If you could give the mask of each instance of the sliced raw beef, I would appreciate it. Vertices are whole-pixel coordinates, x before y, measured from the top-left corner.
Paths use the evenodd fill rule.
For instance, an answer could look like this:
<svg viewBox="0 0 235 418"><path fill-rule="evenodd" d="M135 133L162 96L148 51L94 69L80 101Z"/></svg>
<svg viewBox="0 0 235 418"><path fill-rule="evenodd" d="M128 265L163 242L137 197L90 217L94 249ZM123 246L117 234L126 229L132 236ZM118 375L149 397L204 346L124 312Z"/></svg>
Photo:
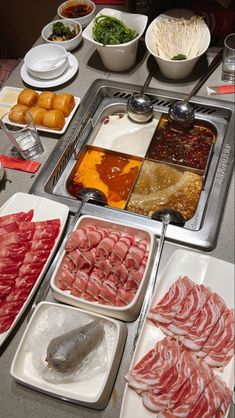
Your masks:
<svg viewBox="0 0 235 418"><path fill-rule="evenodd" d="M119 232L111 232L111 233L100 241L96 249L96 260L103 260L108 258L114 246L120 238L121 237L121 233Z"/></svg>
<svg viewBox="0 0 235 418"><path fill-rule="evenodd" d="M4 333L5 332L10 328L15 318L16 314L10 314L8 315L0 316L0 333Z"/></svg>
<svg viewBox="0 0 235 418"><path fill-rule="evenodd" d="M19 224L17 222L13 222L11 223L6 225L2 227L0 227L0 237L1 237L6 234L10 232L18 232L19 230Z"/></svg>
<svg viewBox="0 0 235 418"><path fill-rule="evenodd" d="M226 308L225 304L223 300L220 296L215 293L212 293L207 301L196 318L187 335L181 337L181 341L183 345L190 349L195 350L200 350L206 341L209 335Z"/></svg>
<svg viewBox="0 0 235 418"><path fill-rule="evenodd" d="M193 289L194 285L192 281L186 276L181 276L174 282L168 291L158 303L149 311L147 318L155 324L158 325L162 323L165 324L169 324L173 319L179 310L181 305L188 296Z"/></svg>
<svg viewBox="0 0 235 418"><path fill-rule="evenodd" d="M13 222L29 222L32 220L34 212L33 208L32 210L31 210L27 212L20 212L13 214L5 215L0 217L0 227L9 224Z"/></svg>

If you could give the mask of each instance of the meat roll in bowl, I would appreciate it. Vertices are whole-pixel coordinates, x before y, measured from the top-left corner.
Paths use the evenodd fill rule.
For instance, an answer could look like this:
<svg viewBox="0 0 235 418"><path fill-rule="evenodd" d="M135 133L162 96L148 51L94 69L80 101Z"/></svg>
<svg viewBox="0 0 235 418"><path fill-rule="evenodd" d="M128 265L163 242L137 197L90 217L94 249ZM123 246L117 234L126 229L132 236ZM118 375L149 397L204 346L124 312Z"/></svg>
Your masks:
<svg viewBox="0 0 235 418"><path fill-rule="evenodd" d="M62 19L54 21L47 24L42 30L41 35L45 42L52 44L56 44L64 47L68 51L75 49L80 43L82 39L82 27L79 22L71 19Z"/></svg>
<svg viewBox="0 0 235 418"><path fill-rule="evenodd" d="M64 247L58 260L57 266L51 279L51 286L54 297L61 302L129 322L135 320L139 313L150 276L152 272L152 267L156 246L152 232L143 229L132 227L124 223L113 222L100 218L89 216L82 216L68 236Z"/></svg>
<svg viewBox="0 0 235 418"><path fill-rule="evenodd" d="M189 76L200 57L205 53L209 46L211 38L209 29L201 16L194 16L192 12L184 9L174 9L165 12L153 20L147 29L145 37L145 41L148 51L152 54L156 61L162 74L169 79L181 79Z"/></svg>

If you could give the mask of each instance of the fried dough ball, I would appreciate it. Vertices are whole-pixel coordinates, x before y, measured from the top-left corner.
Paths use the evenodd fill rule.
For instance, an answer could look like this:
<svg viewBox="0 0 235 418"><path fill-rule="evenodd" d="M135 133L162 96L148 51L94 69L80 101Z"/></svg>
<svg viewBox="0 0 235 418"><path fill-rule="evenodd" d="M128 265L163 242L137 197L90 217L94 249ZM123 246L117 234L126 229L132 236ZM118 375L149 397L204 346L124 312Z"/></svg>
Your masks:
<svg viewBox="0 0 235 418"><path fill-rule="evenodd" d="M56 130L60 130L64 127L65 123L65 119L64 115L61 111L57 110L48 110L43 116L43 125L48 128Z"/></svg>
<svg viewBox="0 0 235 418"><path fill-rule="evenodd" d="M27 88L24 88L18 96L17 101L18 104L27 105L25 106L31 107L37 105L38 101L39 94L35 91L31 89Z"/></svg>
<svg viewBox="0 0 235 418"><path fill-rule="evenodd" d="M55 110L59 110L62 111L65 117L69 116L69 115L74 107L75 105L75 103L74 96L70 94L66 93L60 93L62 94L57 94L53 102L53 106L51 107Z"/></svg>
<svg viewBox="0 0 235 418"><path fill-rule="evenodd" d="M30 114L31 113L33 120L36 125L43 125L43 117L47 110L41 107L31 107L29 110Z"/></svg>
<svg viewBox="0 0 235 418"><path fill-rule="evenodd" d="M56 93L47 91L43 91L45 92L40 93L38 100L38 106L44 108L48 110L52 110L52 108L53 102L56 96Z"/></svg>

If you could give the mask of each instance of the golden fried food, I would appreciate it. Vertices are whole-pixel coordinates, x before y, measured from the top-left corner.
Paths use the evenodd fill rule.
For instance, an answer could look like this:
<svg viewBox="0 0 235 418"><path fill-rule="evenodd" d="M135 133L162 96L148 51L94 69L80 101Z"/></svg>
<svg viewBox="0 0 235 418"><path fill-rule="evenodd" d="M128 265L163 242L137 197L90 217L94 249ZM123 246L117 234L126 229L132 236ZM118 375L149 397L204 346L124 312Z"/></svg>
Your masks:
<svg viewBox="0 0 235 418"><path fill-rule="evenodd" d="M47 110L41 107L32 107L30 108L29 109L30 114L31 113L33 120L36 125L43 125L43 117L47 111Z"/></svg>
<svg viewBox="0 0 235 418"><path fill-rule="evenodd" d="M11 109L11 111L16 110L25 110L25 111L29 110L29 107L25 105L21 104L15 104Z"/></svg>
<svg viewBox="0 0 235 418"><path fill-rule="evenodd" d="M75 103L74 96L70 94L66 93L60 93L62 94L57 94L53 102L53 107L51 107L55 110L59 110L62 111L65 117L69 116L69 115L74 107L75 105Z"/></svg>
<svg viewBox="0 0 235 418"><path fill-rule="evenodd" d="M19 109L14 109L10 111L9 115L9 119L12 123L13 122L22 124L25 123L26 118L25 111L26 110L22 109L17 108Z"/></svg>
<svg viewBox="0 0 235 418"><path fill-rule="evenodd" d="M40 93L38 100L38 106L44 108L48 110L52 110L53 106L53 102L56 96L56 93L48 91L43 91L45 92Z"/></svg>
<svg viewBox="0 0 235 418"><path fill-rule="evenodd" d="M47 110L43 116L43 126L44 126L50 129L56 130L60 130L64 127L65 123L65 119L64 115L61 111L57 110Z"/></svg>
<svg viewBox="0 0 235 418"><path fill-rule="evenodd" d="M24 88L18 96L17 101L18 104L27 105L25 106L31 107L37 105L38 101L39 94L35 91L31 89L27 88Z"/></svg>

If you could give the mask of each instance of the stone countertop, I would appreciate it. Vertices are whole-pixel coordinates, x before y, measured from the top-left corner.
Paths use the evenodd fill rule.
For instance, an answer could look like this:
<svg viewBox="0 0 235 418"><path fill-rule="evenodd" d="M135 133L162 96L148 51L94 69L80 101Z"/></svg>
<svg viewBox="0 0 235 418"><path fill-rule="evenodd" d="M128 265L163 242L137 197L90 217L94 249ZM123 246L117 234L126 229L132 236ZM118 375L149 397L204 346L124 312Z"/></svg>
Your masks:
<svg viewBox="0 0 235 418"><path fill-rule="evenodd" d="M1 389L0 400L1 410L0 415L4 418L22 417L27 418L35 417L58 418L90 418L94 417L111 418L118 418L120 411L125 382L124 375L128 370L132 355L132 345L137 321L128 324L128 336L121 363L110 400L106 408L100 411L87 408L60 400L43 394L16 383L10 375L10 367L16 350L27 324L26 316L24 316L0 357L0 377ZM106 70L93 46L83 41L73 53L77 57L79 65L78 73L67 84L51 89L55 91L66 91L71 92L82 99L92 82L99 78L125 82L142 86L148 73L147 54L143 44L140 46L137 64L135 68L125 73L110 73ZM226 201L218 239L218 243L215 249L210 255L232 263L234 262L234 203L234 175L231 182ZM19 191L28 193L39 171L34 175L6 169L6 179L5 188L0 191L0 206L14 194ZM201 73L204 62L195 68L194 74L185 81L171 82L163 78L157 69L150 83L151 88L168 90L188 93ZM41 137L45 151L38 160L42 163L41 171L45 162L60 138L42 133ZM208 97L206 86L217 85L221 83L221 67L220 65L198 92L198 96ZM20 75L21 63L7 80L6 85L17 87L25 87ZM165 242L160 265L159 273L178 246ZM0 131L0 154L10 154L10 144L2 131ZM219 96L220 100L231 101L235 98L230 95ZM212 49L208 51L208 61L214 56L215 51ZM47 299L52 300L50 293ZM41 37L36 43L41 43Z"/></svg>

